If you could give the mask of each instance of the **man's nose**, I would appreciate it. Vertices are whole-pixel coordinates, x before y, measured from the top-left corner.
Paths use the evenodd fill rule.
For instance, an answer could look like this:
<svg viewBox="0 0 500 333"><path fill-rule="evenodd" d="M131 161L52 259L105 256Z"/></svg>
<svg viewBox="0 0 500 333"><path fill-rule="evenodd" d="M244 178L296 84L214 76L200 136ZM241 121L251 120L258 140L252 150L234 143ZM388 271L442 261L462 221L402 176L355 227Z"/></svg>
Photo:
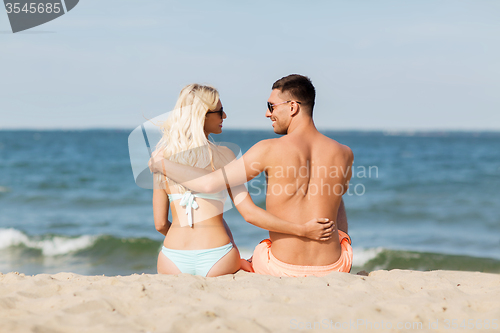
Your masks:
<svg viewBox="0 0 500 333"><path fill-rule="evenodd" d="M273 115L272 114L269 109L268 107L266 110L265 116L268 118L269 118Z"/></svg>

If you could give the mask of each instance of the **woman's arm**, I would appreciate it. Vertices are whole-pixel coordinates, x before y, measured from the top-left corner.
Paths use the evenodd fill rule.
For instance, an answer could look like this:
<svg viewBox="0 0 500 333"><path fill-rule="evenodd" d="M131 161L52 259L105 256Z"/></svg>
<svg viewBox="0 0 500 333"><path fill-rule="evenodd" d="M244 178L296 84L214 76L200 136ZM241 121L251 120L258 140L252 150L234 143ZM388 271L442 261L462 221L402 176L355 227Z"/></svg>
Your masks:
<svg viewBox="0 0 500 333"><path fill-rule="evenodd" d="M172 223L168 220L169 202L167 194L165 190L161 188L155 188L153 191L153 210L155 227L157 231L166 236L167 233Z"/></svg>
<svg viewBox="0 0 500 333"><path fill-rule="evenodd" d="M335 222L331 221L327 218L315 218L304 224L293 223L281 219L261 208L256 206L244 185L240 185L229 190L230 196L239 212L246 221L265 230L309 238L313 240L319 240L324 241L331 238L335 227Z"/></svg>

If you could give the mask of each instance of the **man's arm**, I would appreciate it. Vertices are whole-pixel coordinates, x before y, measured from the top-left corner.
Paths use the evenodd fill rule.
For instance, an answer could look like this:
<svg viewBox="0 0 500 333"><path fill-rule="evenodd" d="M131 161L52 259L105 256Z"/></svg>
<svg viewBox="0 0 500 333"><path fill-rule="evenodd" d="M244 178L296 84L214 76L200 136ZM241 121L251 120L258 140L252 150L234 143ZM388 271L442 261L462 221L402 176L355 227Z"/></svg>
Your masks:
<svg viewBox="0 0 500 333"><path fill-rule="evenodd" d="M215 193L229 187L241 185L259 175L266 168L266 158L270 149L271 140L263 140L252 147L240 159L234 160L224 167L213 172L203 169L179 164L166 159L160 156L156 156L150 160L150 168L152 172L159 172L178 183L194 191L205 193Z"/></svg>
<svg viewBox="0 0 500 333"><path fill-rule="evenodd" d="M354 159L353 152L349 147L345 146L344 156L346 160L345 166L346 164L347 174L343 186L344 192L343 190L343 195L348 191L349 185L352 175L352 167ZM336 222L338 229L348 234L348 225L346 213L343 199L342 197L339 205Z"/></svg>
<svg viewBox="0 0 500 333"><path fill-rule="evenodd" d="M337 228L347 234L348 232L348 225L346 213L343 199L342 198L338 209L338 210L336 222Z"/></svg>
<svg viewBox="0 0 500 333"><path fill-rule="evenodd" d="M256 206L243 184L228 190L233 201L236 207L244 219L248 222L256 226L269 231L309 238L318 241L324 241L330 239L333 233L335 226L335 222L331 221L327 218L315 218L304 224L293 223L281 219L261 208Z"/></svg>

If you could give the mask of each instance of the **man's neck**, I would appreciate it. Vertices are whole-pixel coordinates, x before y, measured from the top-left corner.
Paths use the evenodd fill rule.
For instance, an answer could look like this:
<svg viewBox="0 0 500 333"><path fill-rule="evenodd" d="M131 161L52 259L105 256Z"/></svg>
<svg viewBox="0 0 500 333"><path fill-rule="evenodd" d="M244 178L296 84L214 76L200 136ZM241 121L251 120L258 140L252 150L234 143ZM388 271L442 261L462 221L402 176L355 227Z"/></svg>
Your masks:
<svg viewBox="0 0 500 333"><path fill-rule="evenodd" d="M293 133L294 135L305 132L310 132L314 131L317 132L313 119L310 117L305 117L307 118L297 119L293 119L289 126L287 131L287 135L289 135Z"/></svg>

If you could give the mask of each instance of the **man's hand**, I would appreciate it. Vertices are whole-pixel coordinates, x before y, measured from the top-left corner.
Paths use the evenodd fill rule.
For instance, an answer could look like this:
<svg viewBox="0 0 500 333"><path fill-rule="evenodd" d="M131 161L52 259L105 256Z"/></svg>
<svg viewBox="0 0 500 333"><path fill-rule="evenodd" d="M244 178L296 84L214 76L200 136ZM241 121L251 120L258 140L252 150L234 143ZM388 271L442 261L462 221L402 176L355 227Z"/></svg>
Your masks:
<svg viewBox="0 0 500 333"><path fill-rule="evenodd" d="M329 240L332 236L335 228L335 222L330 220L327 218L314 218L306 223L304 226L304 233L303 237L318 241L325 241Z"/></svg>
<svg viewBox="0 0 500 333"><path fill-rule="evenodd" d="M153 153L148 163L149 168L151 172L151 173L155 173L162 172L162 164L163 156L158 156L161 154L157 154Z"/></svg>

